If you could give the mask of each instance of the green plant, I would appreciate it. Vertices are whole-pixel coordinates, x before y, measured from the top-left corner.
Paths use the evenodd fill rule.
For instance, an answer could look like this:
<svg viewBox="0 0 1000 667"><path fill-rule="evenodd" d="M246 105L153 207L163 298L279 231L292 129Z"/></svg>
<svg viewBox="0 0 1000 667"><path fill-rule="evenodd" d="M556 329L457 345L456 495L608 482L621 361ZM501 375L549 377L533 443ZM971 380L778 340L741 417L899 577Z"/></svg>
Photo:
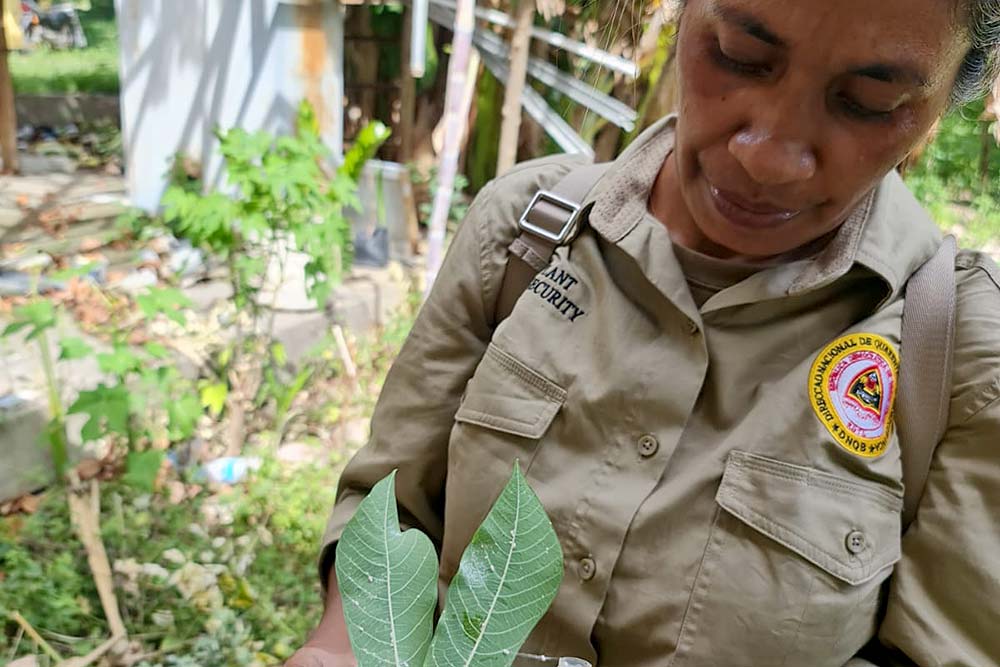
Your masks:
<svg viewBox="0 0 1000 667"><path fill-rule="evenodd" d="M228 261L234 296L239 306L257 314L260 309L258 297L265 285L264 276L271 261L282 261L285 250L290 247L308 256L305 271L308 294L322 304L350 264L351 240L349 224L343 212L344 206L358 206L356 195L356 177L341 170L327 177L321 165L328 152L319 137L312 108L304 101L300 108L297 133L291 136L275 137L265 132L249 133L239 128L217 133L233 193L217 192L201 195L185 183L170 186L163 199L165 222L174 235ZM372 146L364 143L344 161L361 161Z"/></svg>
<svg viewBox="0 0 1000 667"><path fill-rule="evenodd" d="M56 473L61 476L67 464L68 451L65 427L65 412L59 391L57 378L48 336L48 331L56 326L57 312L52 302L36 297L35 300L13 310L13 322L6 327L0 336L7 338L23 330L27 330L26 341L36 341L45 376L50 414L50 421L46 429L45 436ZM76 351L71 347L63 353L72 353Z"/></svg>
<svg viewBox="0 0 1000 667"><path fill-rule="evenodd" d="M83 440L90 441L119 435L127 445L125 480L141 488L151 490L164 458L164 449L152 446L158 442L178 442L190 438L203 411L202 403L193 383L182 377L170 362L168 350L161 344L152 341L139 347L128 344L123 333L115 333L110 352L96 353L80 340L62 340L63 358L78 358L95 354L100 371L112 377L112 384L100 383L95 389L82 391L68 410L69 414L85 414L88 418L82 430ZM184 310L192 304L180 291L169 288L152 288L135 299L143 316L148 322L161 315L182 326L186 324Z"/></svg>
<svg viewBox="0 0 1000 667"><path fill-rule="evenodd" d="M201 403L218 414L225 403L231 413L230 450L237 451L245 438L243 405L251 401L258 409L270 400L275 405L275 431L280 439L294 397L309 382L309 374L288 373L282 347L273 345L273 332L279 289L286 279L286 260L296 251L305 257L304 274L307 295L323 307L328 301L334 288L350 265L353 247L351 229L343 210L347 206L358 208L357 178L363 165L388 137L389 131L378 122L364 129L338 170L331 172L324 167L328 152L320 138L318 122L312 107L305 101L300 105L294 135L277 137L264 132L250 133L240 129L217 132L231 190L204 194L178 170L163 199L165 225L173 235L225 260L237 311L234 342L221 353L213 377L201 386Z"/></svg>
<svg viewBox="0 0 1000 667"><path fill-rule="evenodd" d="M513 475L462 556L458 570L450 585L440 622L433 628L438 567L434 548L428 536L414 530L400 532L394 489L395 471L376 485L346 527L337 548L336 571L351 643L359 665L430 665L497 666L510 665L527 636L548 609L557 592L563 576L562 553L556 534L541 504L515 464Z"/></svg>
<svg viewBox="0 0 1000 667"><path fill-rule="evenodd" d="M431 215L434 198L438 188L437 167L433 167L427 175L423 175L414 165L409 165L410 177L415 186L426 189L428 193L428 200L420 203L418 207L419 216L422 223L427 224ZM469 180L462 174L456 172L454 184L454 195L451 201L448 216L448 221L450 225L458 224L465 216L470 205L470 199L464 193L469 184Z"/></svg>
<svg viewBox="0 0 1000 667"><path fill-rule="evenodd" d="M314 443L318 451L331 454L329 464L292 467L276 462L269 447L249 453L264 460L249 482L226 489L201 489L187 483L183 499L174 494L183 482L169 468L156 492L143 491L119 478L102 483L100 522L102 537L115 573L116 594L134 650L151 666L166 667L197 655L201 666L234 665L248 654L235 649L252 649L253 659L274 666L287 659L317 622L322 600L318 576L310 576L316 565L316 541L322 533L335 495L337 473L350 453L325 441ZM88 570L87 555L76 539L62 490L42 494L36 514L0 518L0 662L32 653L32 643L5 614L17 610L64 656L85 654L100 644L108 629L100 610L100 600ZM415 313L404 309L380 335L360 340L355 356L358 367L357 385L325 374L319 360L308 362L330 386L316 387L315 394L329 394L333 405L354 416L366 416ZM180 590L184 573L205 577L206 587L188 597ZM332 344L314 354L329 354Z"/></svg>
<svg viewBox="0 0 1000 667"><path fill-rule="evenodd" d="M65 417L70 414L83 414L88 416L81 433L85 442L119 436L126 444L126 479L142 488L151 488L164 456L163 450L149 446L156 441L176 442L190 438L203 408L192 385L168 362L168 353L162 344L151 342L139 347L128 344L124 332L114 333L110 351L99 353L79 337L60 337L57 342L59 352L58 359L53 358L48 332L56 328L60 313L51 301L36 296L34 300L14 310L13 321L0 335L8 337L26 330L26 341L36 341L46 380L51 418L45 434L57 475L61 477L68 462ZM94 356L101 372L112 377L112 383L101 382L93 389L82 391L67 409L63 406L56 369L57 361L78 360ZM153 288L136 298L140 310L147 322L161 315L180 325L185 325L184 308L191 306L189 300L175 289ZM88 266L59 274L59 278L86 273Z"/></svg>

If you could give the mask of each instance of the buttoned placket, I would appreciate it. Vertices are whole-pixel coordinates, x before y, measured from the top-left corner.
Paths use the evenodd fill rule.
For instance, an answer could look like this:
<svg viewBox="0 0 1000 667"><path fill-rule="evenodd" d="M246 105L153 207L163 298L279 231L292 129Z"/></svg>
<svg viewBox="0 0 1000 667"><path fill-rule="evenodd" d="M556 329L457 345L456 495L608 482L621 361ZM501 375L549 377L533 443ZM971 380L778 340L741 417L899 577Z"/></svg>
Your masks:
<svg viewBox="0 0 1000 667"><path fill-rule="evenodd" d="M615 442L607 448L605 457L574 508L575 520L567 538L572 552L566 554L567 576L564 582L565 593L572 598L574 613L572 620L581 636L590 636L602 610L616 564L632 521L642 504L652 493L662 478L683 435L687 417L693 412L708 371L708 353L699 312L686 287L681 269L673 255L664 229L662 238L651 244L645 242L650 229L641 221L624 226L628 231L622 238L609 239L638 269L638 273L654 288L643 291L655 298L645 299L641 306L654 314L663 331L662 345L665 349L684 350L682 357L691 366L675 369L676 384L663 396L672 395L671 404L653 414L640 414L623 421ZM630 285L620 285L627 291Z"/></svg>

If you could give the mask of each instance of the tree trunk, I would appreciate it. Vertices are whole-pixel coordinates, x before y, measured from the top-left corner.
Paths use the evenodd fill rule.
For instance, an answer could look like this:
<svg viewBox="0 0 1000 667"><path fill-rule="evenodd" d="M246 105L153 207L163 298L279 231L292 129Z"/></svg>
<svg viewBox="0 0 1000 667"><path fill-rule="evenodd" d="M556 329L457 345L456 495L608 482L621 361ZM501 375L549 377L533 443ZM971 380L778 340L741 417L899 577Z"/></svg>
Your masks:
<svg viewBox="0 0 1000 667"><path fill-rule="evenodd" d="M521 102L526 79L530 45L531 30L535 11L535 0L518 0L516 10L516 24L512 37L510 53L509 74L507 82L502 110L502 123L497 166L497 174L501 175L514 165L516 161L522 115Z"/></svg>
<svg viewBox="0 0 1000 667"><path fill-rule="evenodd" d="M446 227L451 203L459 150L468 117L468 110L463 108L465 100L473 32L475 0L458 0L457 4L451 55L448 67L448 84L445 98L444 138L438 173L438 185L433 204L428 240L428 250L425 295L429 293L441 264Z"/></svg>
<svg viewBox="0 0 1000 667"><path fill-rule="evenodd" d="M17 151L16 121L13 88L8 62L7 42L3 18L5 0L0 0L0 157L3 163L0 173L9 174L17 172L18 168Z"/></svg>

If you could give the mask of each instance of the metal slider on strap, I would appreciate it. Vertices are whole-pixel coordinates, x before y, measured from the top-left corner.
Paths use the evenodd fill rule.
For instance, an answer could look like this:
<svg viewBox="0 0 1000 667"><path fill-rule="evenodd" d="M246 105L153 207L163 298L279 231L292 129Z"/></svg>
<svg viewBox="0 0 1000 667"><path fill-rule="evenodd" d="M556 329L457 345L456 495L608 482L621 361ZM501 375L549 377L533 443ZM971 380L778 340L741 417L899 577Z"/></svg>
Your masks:
<svg viewBox="0 0 1000 667"><path fill-rule="evenodd" d="M522 215L518 223L521 230L550 241L560 246L571 236L582 207L549 191L539 190L534 196L531 202ZM561 227L556 231L532 222L529 218L534 209L539 205L544 203L552 205L559 213L559 219L563 218ZM550 208L546 215L551 217L554 212Z"/></svg>

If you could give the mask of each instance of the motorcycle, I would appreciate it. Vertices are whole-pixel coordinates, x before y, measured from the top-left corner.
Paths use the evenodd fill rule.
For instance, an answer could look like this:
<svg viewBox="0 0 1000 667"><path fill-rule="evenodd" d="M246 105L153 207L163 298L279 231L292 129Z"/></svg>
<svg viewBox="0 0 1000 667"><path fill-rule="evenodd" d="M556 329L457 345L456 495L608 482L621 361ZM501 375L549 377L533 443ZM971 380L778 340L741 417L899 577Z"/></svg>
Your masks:
<svg viewBox="0 0 1000 667"><path fill-rule="evenodd" d="M34 45L46 44L56 49L86 48L87 42L76 8L70 3L58 3L44 10L33 0L21 0L22 18L22 31L27 42Z"/></svg>

